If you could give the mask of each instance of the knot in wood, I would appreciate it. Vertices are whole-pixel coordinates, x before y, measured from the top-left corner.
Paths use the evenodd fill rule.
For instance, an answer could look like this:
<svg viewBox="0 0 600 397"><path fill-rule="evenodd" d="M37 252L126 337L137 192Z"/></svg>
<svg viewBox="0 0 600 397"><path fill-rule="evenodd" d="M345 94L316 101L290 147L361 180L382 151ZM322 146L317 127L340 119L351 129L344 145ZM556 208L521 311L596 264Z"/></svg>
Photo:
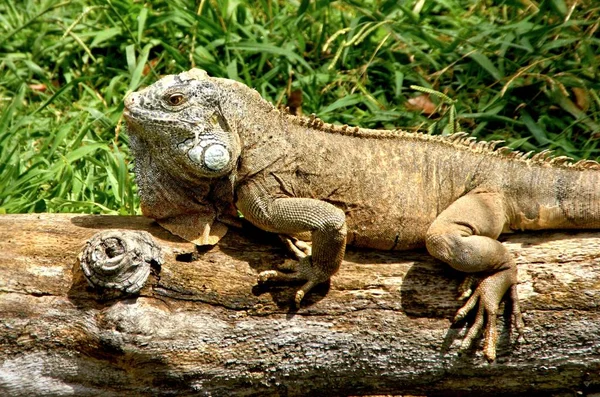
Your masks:
<svg viewBox="0 0 600 397"><path fill-rule="evenodd" d="M163 263L161 248L156 243L150 234L144 231L111 230L97 233L91 239L87 241L79 257L81 268L86 279L91 286L103 289L114 289L123 291L130 294L137 293L144 285L150 273L152 265L159 266Z"/></svg>

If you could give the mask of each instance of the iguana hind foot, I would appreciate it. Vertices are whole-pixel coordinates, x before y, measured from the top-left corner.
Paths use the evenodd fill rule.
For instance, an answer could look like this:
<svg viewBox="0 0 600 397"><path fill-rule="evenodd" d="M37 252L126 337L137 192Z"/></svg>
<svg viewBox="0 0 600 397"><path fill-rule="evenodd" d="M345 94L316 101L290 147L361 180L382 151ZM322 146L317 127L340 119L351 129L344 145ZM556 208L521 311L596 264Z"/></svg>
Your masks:
<svg viewBox="0 0 600 397"><path fill-rule="evenodd" d="M496 347L498 336L496 323L499 305L507 290L510 290L512 301L513 299L513 315L515 319L515 327L521 335L523 326L516 288L516 268L514 265L509 268L490 275L484 279L461 309L459 309L454 319L454 322L464 319L471 310L478 306L475 320L464 339L460 350L467 350L480 333L485 321L484 340L483 349L485 357L490 361L494 361L496 357Z"/></svg>

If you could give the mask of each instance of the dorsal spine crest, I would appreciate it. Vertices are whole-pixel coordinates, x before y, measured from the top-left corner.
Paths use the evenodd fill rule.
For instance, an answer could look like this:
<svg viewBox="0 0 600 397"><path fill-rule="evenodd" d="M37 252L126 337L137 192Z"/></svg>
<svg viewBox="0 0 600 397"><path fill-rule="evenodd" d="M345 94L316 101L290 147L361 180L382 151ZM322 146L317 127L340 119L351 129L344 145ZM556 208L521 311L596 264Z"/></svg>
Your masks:
<svg viewBox="0 0 600 397"><path fill-rule="evenodd" d="M470 150L477 153L485 153L497 157L503 157L511 160L546 166L578 170L600 170L600 165L597 161L584 159L576 162L571 158L566 156L552 157L552 150L544 150L538 153L516 151L506 146L496 147L505 141L500 140L490 141L479 141L465 132L457 132L453 134L444 136L440 135L431 135L420 132L409 132L401 129L385 130L363 129L357 126L351 127L346 124L338 125L324 122L313 113L308 117L291 115L287 112L283 114L292 122L297 125L328 133L367 139L407 139L426 142L437 142L451 146L460 150Z"/></svg>

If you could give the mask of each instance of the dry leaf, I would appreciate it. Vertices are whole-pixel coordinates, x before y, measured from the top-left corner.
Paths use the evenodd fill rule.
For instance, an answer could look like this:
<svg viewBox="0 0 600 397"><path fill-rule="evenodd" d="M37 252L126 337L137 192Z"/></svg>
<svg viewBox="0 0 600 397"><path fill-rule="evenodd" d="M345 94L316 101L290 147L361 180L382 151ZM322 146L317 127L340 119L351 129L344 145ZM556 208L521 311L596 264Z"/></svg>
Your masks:
<svg viewBox="0 0 600 397"><path fill-rule="evenodd" d="M584 88L574 87L572 89L575 99L575 105L584 112L588 110L590 105L589 97L587 92Z"/></svg>
<svg viewBox="0 0 600 397"><path fill-rule="evenodd" d="M44 92L47 90L47 86L45 84L39 83L41 84L29 84L29 88L35 91Z"/></svg>
<svg viewBox="0 0 600 397"><path fill-rule="evenodd" d="M150 72L151 71L151 67L153 68L158 62L158 58L155 58L146 63L146 64L143 69L142 74L143 76L147 76Z"/></svg>
<svg viewBox="0 0 600 397"><path fill-rule="evenodd" d="M426 115L431 115L435 113L436 109L436 105L430 100L429 95L424 94L410 99L407 102L406 108L409 110L420 111Z"/></svg>

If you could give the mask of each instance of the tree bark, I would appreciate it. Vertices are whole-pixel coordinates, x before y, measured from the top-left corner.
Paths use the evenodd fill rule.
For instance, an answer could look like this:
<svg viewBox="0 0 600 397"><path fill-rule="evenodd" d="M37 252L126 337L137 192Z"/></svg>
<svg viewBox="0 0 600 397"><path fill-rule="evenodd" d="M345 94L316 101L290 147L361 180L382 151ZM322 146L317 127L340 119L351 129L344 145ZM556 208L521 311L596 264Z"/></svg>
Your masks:
<svg viewBox="0 0 600 397"><path fill-rule="evenodd" d="M213 395L357 395L380 394L458 395L591 395L600 391L600 233L566 232L509 235L502 238L519 264L519 294L525 322L525 342L519 344L510 329L510 304L499 322L498 360L490 364L482 356L480 343L461 355L458 348L469 323L452 327L451 320L460 305L455 293L463 275L429 256L426 251L390 252L349 249L341 269L328 286L319 287L307 296L300 310L290 310L295 286L257 287L256 274L291 259L277 238L257 230L230 231L217 246L199 249L173 236L144 217L33 214L0 216L0 395ZM87 240L99 231L108 229L144 230L150 232L162 248L166 259L138 294L117 296L89 287L76 258Z"/></svg>

